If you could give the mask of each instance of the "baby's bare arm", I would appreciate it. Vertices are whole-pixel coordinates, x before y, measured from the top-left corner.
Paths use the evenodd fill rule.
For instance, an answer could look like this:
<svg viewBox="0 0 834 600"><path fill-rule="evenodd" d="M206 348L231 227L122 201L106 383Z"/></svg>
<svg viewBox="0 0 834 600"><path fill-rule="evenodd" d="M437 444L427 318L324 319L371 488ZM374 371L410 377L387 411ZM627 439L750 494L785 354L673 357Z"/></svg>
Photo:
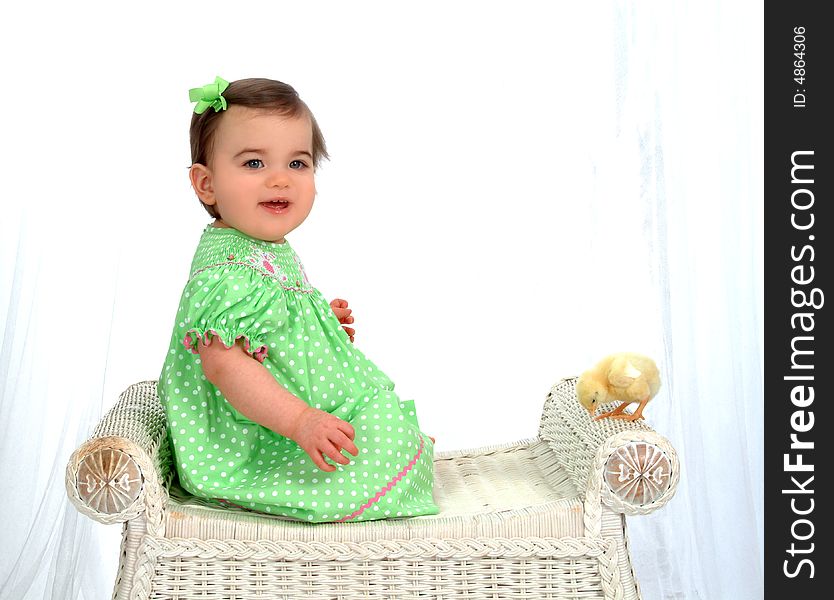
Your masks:
<svg viewBox="0 0 834 600"><path fill-rule="evenodd" d="M325 471L334 471L335 467L326 463L322 454L343 465L350 462L340 451L344 449L357 456L358 450L353 442L355 433L351 425L335 416L310 406L305 402L285 389L262 364L248 354L239 343L228 349L215 339L211 339L208 346L199 341L198 348L205 376L239 412L251 420L279 434L294 440L304 449L319 468Z"/></svg>
<svg viewBox="0 0 834 600"><path fill-rule="evenodd" d="M203 371L207 379L217 387L228 401L244 416L286 437L294 439L296 426L302 413L311 407L280 385L264 366L245 352L240 341L231 348L227 349L217 340L211 339L209 345L204 345L201 339L198 344L198 349L201 359Z"/></svg>

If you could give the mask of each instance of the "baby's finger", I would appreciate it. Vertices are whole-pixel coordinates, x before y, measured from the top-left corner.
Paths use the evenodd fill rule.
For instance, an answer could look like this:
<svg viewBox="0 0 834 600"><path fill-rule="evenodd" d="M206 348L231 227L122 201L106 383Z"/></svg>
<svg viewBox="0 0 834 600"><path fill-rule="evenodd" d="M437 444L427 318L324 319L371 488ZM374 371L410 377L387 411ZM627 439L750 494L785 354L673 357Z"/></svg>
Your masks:
<svg viewBox="0 0 834 600"><path fill-rule="evenodd" d="M355 329L350 327L344 326L343 325L344 330L348 333L349 336L354 336L355 334Z"/></svg>
<svg viewBox="0 0 834 600"><path fill-rule="evenodd" d="M326 472L330 472L336 470L336 467L326 462L322 456L321 452L316 450L312 452L308 452L308 454L319 469Z"/></svg>
<svg viewBox="0 0 834 600"><path fill-rule="evenodd" d="M348 439L353 440L355 437L355 431L352 425L346 421L341 419L337 424L338 429L342 431L346 436L347 434Z"/></svg>
<svg viewBox="0 0 834 600"><path fill-rule="evenodd" d="M359 451L357 447L350 438L349 439L345 433L339 430L336 435L337 437L335 443L344 450L345 450L354 456L358 456Z"/></svg>
<svg viewBox="0 0 834 600"><path fill-rule="evenodd" d="M334 313L339 321L342 323L348 322L352 322L353 317L350 316L350 312L343 309L335 309Z"/></svg>
<svg viewBox="0 0 834 600"><path fill-rule="evenodd" d="M349 464L350 460L342 454L340 450L333 444L328 442L325 447L324 453L335 462L341 464Z"/></svg>

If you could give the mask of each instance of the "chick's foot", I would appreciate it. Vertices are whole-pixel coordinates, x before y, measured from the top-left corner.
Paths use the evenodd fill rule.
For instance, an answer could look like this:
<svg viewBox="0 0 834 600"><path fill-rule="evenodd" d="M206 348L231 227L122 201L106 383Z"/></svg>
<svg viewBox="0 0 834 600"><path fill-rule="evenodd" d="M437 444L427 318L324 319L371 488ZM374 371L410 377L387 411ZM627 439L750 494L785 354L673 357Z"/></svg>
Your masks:
<svg viewBox="0 0 834 600"><path fill-rule="evenodd" d="M610 415L610 418L623 419L621 420L633 421L645 418L641 415L636 413L633 414L625 413L624 414Z"/></svg>
<svg viewBox="0 0 834 600"><path fill-rule="evenodd" d="M605 413L599 415L593 419L594 421L609 417L614 418L623 418L624 415L622 414L624 410L628 403L623 403L613 410L609 412Z"/></svg>

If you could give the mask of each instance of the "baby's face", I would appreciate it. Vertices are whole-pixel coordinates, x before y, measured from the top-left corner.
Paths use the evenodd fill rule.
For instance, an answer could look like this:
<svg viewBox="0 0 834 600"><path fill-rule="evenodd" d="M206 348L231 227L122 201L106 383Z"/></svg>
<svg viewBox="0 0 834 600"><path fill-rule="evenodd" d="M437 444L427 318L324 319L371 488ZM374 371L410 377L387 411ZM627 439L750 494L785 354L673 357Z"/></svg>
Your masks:
<svg viewBox="0 0 834 600"><path fill-rule="evenodd" d="M192 182L203 203L215 206L223 221L217 225L227 225L257 239L282 243L285 235L300 225L310 213L316 193L312 157L312 127L308 118L289 118L245 107L230 105L215 132L213 162L196 175L192 173ZM287 204L270 203L271 200L281 200Z"/></svg>

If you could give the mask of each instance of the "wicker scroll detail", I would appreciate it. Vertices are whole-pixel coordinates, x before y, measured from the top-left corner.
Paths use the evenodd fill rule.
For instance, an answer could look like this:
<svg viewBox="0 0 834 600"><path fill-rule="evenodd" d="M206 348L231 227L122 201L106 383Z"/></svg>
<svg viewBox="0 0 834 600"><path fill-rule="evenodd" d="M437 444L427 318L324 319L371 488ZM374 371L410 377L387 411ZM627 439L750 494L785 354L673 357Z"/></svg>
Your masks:
<svg viewBox="0 0 834 600"><path fill-rule="evenodd" d="M171 455L166 432L164 411L156 394L156 381L144 381L130 386L120 396L117 402L101 420L89 439L75 450L68 462L65 475L65 486L70 500L82 514L104 524L121 523L131 520L144 513L147 532L153 535L164 535L164 514L168 494L167 489L174 472L170 467Z"/></svg>
<svg viewBox="0 0 834 600"><path fill-rule="evenodd" d="M618 448L611 454L606 464L604 478L612 494L631 505L644 505L652 503L668 488L671 475L671 464L664 452L654 445L643 442L632 442Z"/></svg>
<svg viewBox="0 0 834 600"><path fill-rule="evenodd" d="M663 506L674 496L680 476L680 467L676 452L666 438L652 431L624 431L611 436L598 450L596 458L592 466L584 503L584 512L585 534L590 537L600 536L601 524L602 502L616 511L627 515L646 515ZM626 448L631 445L638 445L642 443L649 447L646 454L660 453L668 462L668 477L661 478L665 485L657 484L659 489L650 501L643 503L638 503L628 497L617 495L608 483L608 464L616 464L617 458L613 458L621 448ZM653 476L660 479L660 473L655 470ZM658 464L663 464L662 460L658 459ZM618 475L620 467L615 467Z"/></svg>
<svg viewBox="0 0 834 600"><path fill-rule="evenodd" d="M153 469L144 453L128 440L113 436L91 439L80 446L71 456L66 469L65 484L69 499L82 514L104 524L121 523L131 520L146 511L148 488L159 487ZM107 486L110 479L109 473L123 468L128 477L118 476L114 485Z"/></svg>
<svg viewBox="0 0 834 600"><path fill-rule="evenodd" d="M78 468L76 485L80 499L94 510L108 514L121 512L135 502L139 495L143 481L140 470L134 460L124 452L112 448L101 450L84 458Z"/></svg>
<svg viewBox="0 0 834 600"><path fill-rule="evenodd" d="M584 493L591 477L598 448L606 443L612 436L622 432L652 432L651 428L643 420L629 421L618 419L604 419L596 422L579 403L576 396L575 386L577 378L564 378L553 386L545 402L538 436L547 442L553 450L562 470L568 474L578 493ZM603 407L611 410L617 405L613 404Z"/></svg>

